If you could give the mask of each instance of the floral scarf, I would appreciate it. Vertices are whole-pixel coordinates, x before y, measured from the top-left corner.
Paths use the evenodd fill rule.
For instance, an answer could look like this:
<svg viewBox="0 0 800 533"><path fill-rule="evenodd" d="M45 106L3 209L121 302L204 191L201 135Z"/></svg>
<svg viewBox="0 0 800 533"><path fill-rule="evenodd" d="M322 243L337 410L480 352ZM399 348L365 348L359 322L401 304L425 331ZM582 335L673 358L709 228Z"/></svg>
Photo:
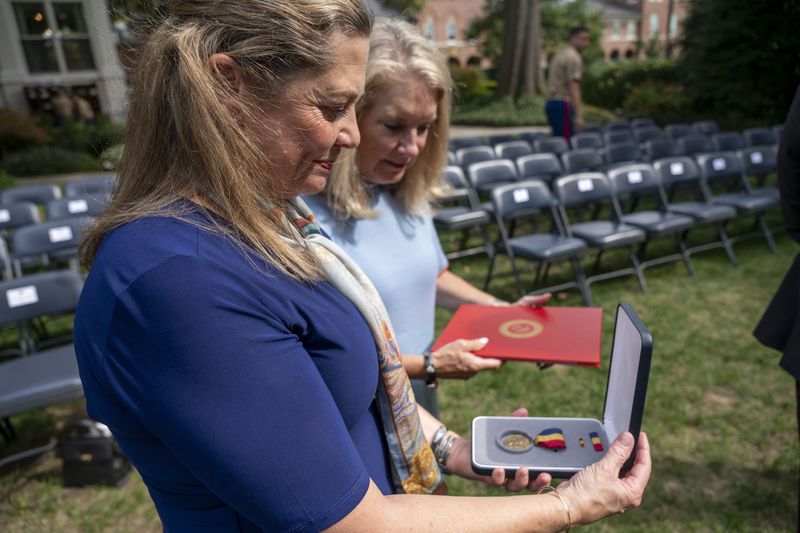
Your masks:
<svg viewBox="0 0 800 533"><path fill-rule="evenodd" d="M425 438L408 376L403 367L393 329L386 309L376 289L360 268L339 246L323 235L307 205L300 199L289 201L288 212L290 218L320 263L328 281L355 305L370 327L377 348L380 376L377 394L377 403L393 466L392 470L396 489L411 494L439 493L446 488L433 453Z"/></svg>

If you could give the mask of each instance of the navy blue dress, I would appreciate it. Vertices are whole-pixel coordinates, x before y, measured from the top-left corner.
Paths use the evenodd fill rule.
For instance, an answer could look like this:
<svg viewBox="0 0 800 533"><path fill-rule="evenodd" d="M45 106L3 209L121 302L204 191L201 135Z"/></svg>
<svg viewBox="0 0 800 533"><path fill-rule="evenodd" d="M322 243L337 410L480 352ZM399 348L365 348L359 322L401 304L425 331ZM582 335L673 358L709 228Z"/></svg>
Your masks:
<svg viewBox="0 0 800 533"><path fill-rule="evenodd" d="M376 349L367 324L352 303L328 283L306 284L293 280L220 235L179 219L152 217L129 223L111 232L103 242L85 286L76 316L75 343L89 414L109 427L146 482L166 531L315 531L331 526L348 514L363 498L371 478L386 495L392 491L386 446L374 400L378 376Z"/></svg>

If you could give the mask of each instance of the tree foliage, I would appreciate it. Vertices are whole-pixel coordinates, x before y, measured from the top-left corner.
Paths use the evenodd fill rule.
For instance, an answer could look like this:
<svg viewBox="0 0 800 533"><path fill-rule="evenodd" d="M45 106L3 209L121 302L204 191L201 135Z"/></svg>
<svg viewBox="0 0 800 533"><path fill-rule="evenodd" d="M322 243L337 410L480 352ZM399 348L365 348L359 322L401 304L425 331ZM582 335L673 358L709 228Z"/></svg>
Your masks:
<svg viewBox="0 0 800 533"><path fill-rule="evenodd" d="M425 6L425 0L382 0L382 4L389 8L404 14L408 14L412 15L420 12Z"/></svg>
<svg viewBox="0 0 800 533"><path fill-rule="evenodd" d="M714 118L768 123L782 121L785 117L800 78L800 32L796 26L800 16L800 0L775 0L768 2L754 2L750 0L692 0L689 14L684 23L684 37L682 41L682 76L687 93L697 111Z"/></svg>
<svg viewBox="0 0 800 533"><path fill-rule="evenodd" d="M603 56L600 46L603 24L602 15L589 9L585 0L577 0L568 4L561 4L556 0L540 0L541 39L540 48L547 57L564 45L570 28L582 25L590 28L591 44L584 52L584 61L588 63ZM468 31L468 38L478 40L482 55L498 65L502 52L504 29L505 0L486 0L485 17L473 21Z"/></svg>

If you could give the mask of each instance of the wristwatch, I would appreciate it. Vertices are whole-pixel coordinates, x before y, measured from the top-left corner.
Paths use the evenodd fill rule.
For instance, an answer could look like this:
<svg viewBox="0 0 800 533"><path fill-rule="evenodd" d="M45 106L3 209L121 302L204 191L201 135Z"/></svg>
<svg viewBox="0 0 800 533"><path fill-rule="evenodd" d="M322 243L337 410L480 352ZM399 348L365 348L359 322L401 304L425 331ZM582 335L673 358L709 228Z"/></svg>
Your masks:
<svg viewBox="0 0 800 533"><path fill-rule="evenodd" d="M426 376L426 383L429 388L435 388L437 384L436 373L436 369L432 357L432 353L428 350L423 351L424 365Z"/></svg>

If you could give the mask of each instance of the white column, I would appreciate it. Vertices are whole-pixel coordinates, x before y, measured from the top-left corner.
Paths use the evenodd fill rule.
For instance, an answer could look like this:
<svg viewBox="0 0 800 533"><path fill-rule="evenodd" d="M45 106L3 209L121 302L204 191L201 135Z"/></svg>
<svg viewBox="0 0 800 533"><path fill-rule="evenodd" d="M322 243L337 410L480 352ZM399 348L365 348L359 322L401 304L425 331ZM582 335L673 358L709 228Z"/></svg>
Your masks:
<svg viewBox="0 0 800 533"><path fill-rule="evenodd" d="M116 47L117 39L112 27L110 17L105 0L83 0L83 6L90 37L92 51L97 72L96 84L98 89L98 95L102 112L108 115L115 121L120 121L124 120L127 107L127 89L124 73L119 64Z"/></svg>
<svg viewBox="0 0 800 533"><path fill-rule="evenodd" d="M0 56L0 106L9 108L27 115L29 111L23 90L28 77L27 69L14 14L11 4L11 0L0 0L0 48L3 52Z"/></svg>

